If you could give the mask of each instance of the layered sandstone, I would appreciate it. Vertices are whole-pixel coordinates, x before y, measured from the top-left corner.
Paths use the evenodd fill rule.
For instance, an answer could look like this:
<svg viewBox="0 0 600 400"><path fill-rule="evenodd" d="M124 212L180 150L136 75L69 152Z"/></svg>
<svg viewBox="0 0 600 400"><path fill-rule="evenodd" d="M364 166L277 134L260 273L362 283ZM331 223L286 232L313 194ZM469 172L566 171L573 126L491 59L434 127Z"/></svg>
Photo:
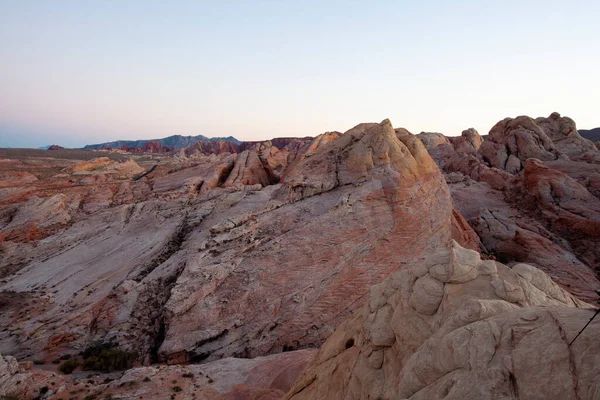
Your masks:
<svg viewBox="0 0 600 400"><path fill-rule="evenodd" d="M455 209L442 174L416 136L398 136L387 119L380 124L362 124L344 134L326 133L316 138L282 139L248 145L238 153L177 156L141 156L126 162L117 162L110 157L68 162L49 178L44 178L18 197L4 198L8 207L39 209L36 225L53 227L43 239L32 237L13 240L6 236L3 246L7 270L21 272L5 276L0 288L5 292L19 294L30 304L24 311L15 301L6 303L0 323L10 329L0 332L0 350L24 358L51 360L67 352L78 352L93 340L113 340L124 348L137 351L141 362L205 362L230 356L256 357L293 349L317 346L325 340L339 322L359 308L370 284L377 283L390 273L453 238L478 249L478 238ZM64 201L59 210L40 205L31 195L44 186ZM15 224L22 220L17 210Z"/></svg>
<svg viewBox="0 0 600 400"><path fill-rule="evenodd" d="M473 130L464 131L462 136L433 142L420 136L434 159L442 169L451 188L454 203L477 233L488 256L508 262L528 262L543 270L565 288L583 299L596 302L597 298L594 290L599 284L597 277L599 236L598 232L600 183L598 165L594 160L598 152L579 135L572 120L554 113L547 118L532 119L528 117L506 118L493 127L487 140L477 147L480 140Z"/></svg>
<svg viewBox="0 0 600 400"><path fill-rule="evenodd" d="M530 265L518 264L510 268L491 260L481 260L479 254L453 243L449 248L438 249L425 260L395 272L383 282L372 287L367 302L360 313L341 324L323 346L286 397L290 399L357 399L361 398L401 399L530 398L593 399L600 395L598 352L594 350L600 343L600 322L592 323L573 345L568 345L594 312L591 308L555 285L548 276Z"/></svg>

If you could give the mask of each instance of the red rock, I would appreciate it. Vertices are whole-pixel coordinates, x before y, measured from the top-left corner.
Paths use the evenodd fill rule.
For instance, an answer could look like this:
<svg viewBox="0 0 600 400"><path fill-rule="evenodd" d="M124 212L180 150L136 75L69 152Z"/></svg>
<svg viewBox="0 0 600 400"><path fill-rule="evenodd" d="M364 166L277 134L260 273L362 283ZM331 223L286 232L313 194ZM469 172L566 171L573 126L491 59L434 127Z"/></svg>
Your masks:
<svg viewBox="0 0 600 400"><path fill-rule="evenodd" d="M484 141L479 150L485 160L491 164L491 166L500 169L507 169L507 162L511 161L513 165L509 165L512 174L522 170L522 164L529 158L536 158L542 160L554 160L559 157L553 142L546 134L542 128L538 126L534 120L525 116L521 116L514 119L507 118L497 123L490 131L488 136L488 140ZM512 155L514 157L514 161L509 160Z"/></svg>

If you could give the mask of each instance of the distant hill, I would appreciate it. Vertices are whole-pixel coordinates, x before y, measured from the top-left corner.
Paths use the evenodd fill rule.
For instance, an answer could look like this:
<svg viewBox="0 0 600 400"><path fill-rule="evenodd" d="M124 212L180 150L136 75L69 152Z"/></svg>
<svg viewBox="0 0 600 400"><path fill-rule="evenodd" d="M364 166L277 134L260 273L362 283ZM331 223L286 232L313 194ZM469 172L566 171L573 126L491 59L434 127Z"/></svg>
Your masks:
<svg viewBox="0 0 600 400"><path fill-rule="evenodd" d="M157 142L163 146L177 148L185 148L201 141L206 142L228 141L239 145L241 142L232 136L226 137L209 138L202 135L194 136L173 135L165 138L159 139L137 140L121 140L97 144L87 145L82 148L85 150L96 150L108 148L117 149L123 146L138 148L142 148L147 142Z"/></svg>
<svg viewBox="0 0 600 400"><path fill-rule="evenodd" d="M594 141L600 141L600 127L596 128L595 128L588 130L578 129L579 134L585 138Z"/></svg>

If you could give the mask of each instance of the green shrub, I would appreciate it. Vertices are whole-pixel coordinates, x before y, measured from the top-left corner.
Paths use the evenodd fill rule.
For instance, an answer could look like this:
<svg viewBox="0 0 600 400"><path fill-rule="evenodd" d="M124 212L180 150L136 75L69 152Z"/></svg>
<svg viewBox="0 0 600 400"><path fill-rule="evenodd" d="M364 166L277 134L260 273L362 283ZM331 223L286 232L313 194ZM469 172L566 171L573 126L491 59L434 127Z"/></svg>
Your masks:
<svg viewBox="0 0 600 400"><path fill-rule="evenodd" d="M179 386L175 386L171 389L175 392L181 392L183 389Z"/></svg>
<svg viewBox="0 0 600 400"><path fill-rule="evenodd" d="M82 354L83 358L83 370L92 370L106 372L129 369L137 357L136 353L125 350L121 348L115 342L94 342L86 348Z"/></svg>
<svg viewBox="0 0 600 400"><path fill-rule="evenodd" d="M69 359L60 365L59 369L61 373L67 374L71 374L79 365L80 364L78 360L74 359Z"/></svg>

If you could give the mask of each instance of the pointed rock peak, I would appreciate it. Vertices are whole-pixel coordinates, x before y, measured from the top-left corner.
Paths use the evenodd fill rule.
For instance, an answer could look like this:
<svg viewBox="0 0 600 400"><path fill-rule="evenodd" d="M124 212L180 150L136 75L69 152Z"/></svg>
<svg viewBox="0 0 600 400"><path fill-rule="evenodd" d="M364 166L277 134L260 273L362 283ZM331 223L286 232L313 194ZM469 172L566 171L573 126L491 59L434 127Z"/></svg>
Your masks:
<svg viewBox="0 0 600 400"><path fill-rule="evenodd" d="M439 171L424 147L413 137L399 140L389 120L385 120L380 123L364 123L356 126L345 133L339 138L318 148L312 155L294 165L284 178L284 183L290 188L302 188L303 196L326 192L338 186L352 184L358 184L372 178L380 179L385 175L396 180L399 186L412 186L419 177L435 171Z"/></svg>
<svg viewBox="0 0 600 400"><path fill-rule="evenodd" d="M382 126L388 126L392 127L392 124L390 120L386 118L387 119L382 120L380 124Z"/></svg>
<svg viewBox="0 0 600 400"><path fill-rule="evenodd" d="M402 136L412 136L413 134L408 130L404 128L400 127L401 128L395 128L396 135L400 138Z"/></svg>
<svg viewBox="0 0 600 400"><path fill-rule="evenodd" d="M532 118L525 116L520 116L516 118L507 118L499 122L491 129L487 140L483 142L479 150L484 159L493 167L505 170L511 173L516 173L520 171L524 162L529 158L536 158L545 161L555 160L558 156L557 150L552 140L536 122Z"/></svg>
<svg viewBox="0 0 600 400"><path fill-rule="evenodd" d="M477 130L473 128L469 128L467 129L462 131L461 136L477 150L480 147L483 140Z"/></svg>

